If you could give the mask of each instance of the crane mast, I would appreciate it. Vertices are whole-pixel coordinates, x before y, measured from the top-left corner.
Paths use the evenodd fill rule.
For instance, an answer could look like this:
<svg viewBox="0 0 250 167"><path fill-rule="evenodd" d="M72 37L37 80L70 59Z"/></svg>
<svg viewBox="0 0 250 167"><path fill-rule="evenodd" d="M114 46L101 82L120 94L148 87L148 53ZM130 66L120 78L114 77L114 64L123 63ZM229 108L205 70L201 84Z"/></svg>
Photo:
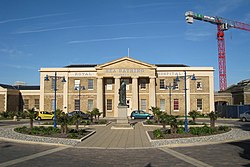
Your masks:
<svg viewBox="0 0 250 167"><path fill-rule="evenodd" d="M186 20L186 22L192 24L194 21L194 19L211 23L217 25L217 32L218 52L219 72L219 82L220 90L222 91L226 89L227 87L226 67L226 55L225 46L224 31L229 30L227 29L234 28L249 31L250 31L250 25L248 24L243 23L222 18L223 17L212 16L208 16L200 14L195 13L191 11L187 11L185 14Z"/></svg>

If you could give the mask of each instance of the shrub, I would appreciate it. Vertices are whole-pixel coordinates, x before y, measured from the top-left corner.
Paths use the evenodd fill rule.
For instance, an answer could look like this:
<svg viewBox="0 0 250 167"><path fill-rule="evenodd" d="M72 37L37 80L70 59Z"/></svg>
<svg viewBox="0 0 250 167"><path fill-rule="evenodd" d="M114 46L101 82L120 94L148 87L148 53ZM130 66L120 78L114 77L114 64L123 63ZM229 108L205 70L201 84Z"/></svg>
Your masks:
<svg viewBox="0 0 250 167"><path fill-rule="evenodd" d="M146 120L146 123L150 125L153 124L153 121L149 120Z"/></svg>
<svg viewBox="0 0 250 167"><path fill-rule="evenodd" d="M219 126L218 129L220 131L224 131L225 132L230 130L231 129L227 126Z"/></svg>
<svg viewBox="0 0 250 167"><path fill-rule="evenodd" d="M186 133L185 130L185 128L183 127L179 127L177 130L178 135L179 134L183 134Z"/></svg>
<svg viewBox="0 0 250 167"><path fill-rule="evenodd" d="M159 129L157 129L153 131L153 134L155 138L159 138L158 139L163 137L163 134L161 130Z"/></svg>
<svg viewBox="0 0 250 167"><path fill-rule="evenodd" d="M184 125L184 121L183 120L179 120L178 123L178 125Z"/></svg>
<svg viewBox="0 0 250 167"><path fill-rule="evenodd" d="M211 128L207 126L202 126L204 127L190 127L189 132L194 135L199 135L214 134L212 133L216 132L216 128Z"/></svg>
<svg viewBox="0 0 250 167"><path fill-rule="evenodd" d="M99 119L98 124L107 124L107 120L100 120Z"/></svg>

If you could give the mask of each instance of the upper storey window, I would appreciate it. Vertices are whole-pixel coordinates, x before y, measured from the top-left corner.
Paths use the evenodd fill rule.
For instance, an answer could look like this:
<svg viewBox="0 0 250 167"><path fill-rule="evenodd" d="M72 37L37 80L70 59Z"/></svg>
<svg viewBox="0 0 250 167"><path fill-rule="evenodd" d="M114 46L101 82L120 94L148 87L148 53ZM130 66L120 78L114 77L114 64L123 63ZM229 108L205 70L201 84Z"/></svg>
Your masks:
<svg viewBox="0 0 250 167"><path fill-rule="evenodd" d="M93 90L94 84L94 83L93 79L88 79L88 90Z"/></svg>
<svg viewBox="0 0 250 167"><path fill-rule="evenodd" d="M144 78L142 79L140 79L140 89L141 89L145 90L146 88L146 79Z"/></svg>

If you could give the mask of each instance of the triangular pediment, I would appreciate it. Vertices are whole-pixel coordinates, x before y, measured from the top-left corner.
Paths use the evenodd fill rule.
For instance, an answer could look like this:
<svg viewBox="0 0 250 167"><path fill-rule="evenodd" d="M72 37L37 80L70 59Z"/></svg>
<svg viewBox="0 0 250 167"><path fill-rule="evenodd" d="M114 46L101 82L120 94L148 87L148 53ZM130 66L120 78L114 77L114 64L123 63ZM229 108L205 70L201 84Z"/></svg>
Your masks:
<svg viewBox="0 0 250 167"><path fill-rule="evenodd" d="M135 68L152 69L156 69L156 65L155 67L154 65L143 62L133 59L129 57L122 57L122 58L103 64L97 66L96 69L99 70L107 68L117 68L115 69L122 68Z"/></svg>

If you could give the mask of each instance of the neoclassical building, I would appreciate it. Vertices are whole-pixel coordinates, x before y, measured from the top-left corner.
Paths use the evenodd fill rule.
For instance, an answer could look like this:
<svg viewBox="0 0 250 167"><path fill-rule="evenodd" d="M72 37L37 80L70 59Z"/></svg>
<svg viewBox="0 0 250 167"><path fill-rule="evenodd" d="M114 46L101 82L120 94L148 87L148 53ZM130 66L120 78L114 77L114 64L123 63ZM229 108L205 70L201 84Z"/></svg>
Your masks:
<svg viewBox="0 0 250 167"><path fill-rule="evenodd" d="M55 83L55 75L57 76L56 89L56 107L66 112L70 112L75 110L88 111L97 108L102 112L104 117L117 117L118 113L119 93L120 83L125 80L126 86L126 99L128 107L128 116L134 110L140 109L149 112L151 107L159 107L161 110L174 115L184 115L184 110L185 104L184 99L184 70L188 76L186 81L187 91L187 111L196 110L204 114L209 112L214 111L214 69L211 67L190 67L185 65L165 64L151 64L139 61L129 57L122 57L122 58L102 64L96 65L71 65L60 68L40 68L40 110L45 111L54 111ZM177 76L179 77L180 81L175 89L171 87ZM188 77L195 74L197 80L192 80ZM62 82L65 78L66 82Z"/></svg>

